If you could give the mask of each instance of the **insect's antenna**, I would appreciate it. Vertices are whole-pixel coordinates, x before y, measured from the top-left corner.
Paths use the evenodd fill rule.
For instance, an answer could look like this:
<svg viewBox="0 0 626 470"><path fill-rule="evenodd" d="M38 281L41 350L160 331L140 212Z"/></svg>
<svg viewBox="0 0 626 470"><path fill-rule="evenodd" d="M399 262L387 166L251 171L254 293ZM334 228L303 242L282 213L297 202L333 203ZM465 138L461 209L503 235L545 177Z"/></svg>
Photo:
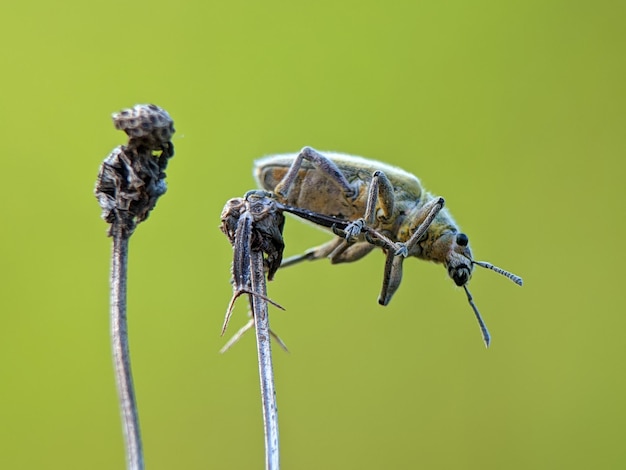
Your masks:
<svg viewBox="0 0 626 470"><path fill-rule="evenodd" d="M522 278L514 274L493 265L487 262L480 261L476 261L472 260L472 264L474 264L494 271L506 277L521 287L524 284ZM469 297L469 292L468 295Z"/></svg>
<svg viewBox="0 0 626 470"><path fill-rule="evenodd" d="M466 293L468 301L473 310L480 327L485 345L489 348L490 342L490 334L476 306L473 301L473 299L466 285L462 285Z"/></svg>

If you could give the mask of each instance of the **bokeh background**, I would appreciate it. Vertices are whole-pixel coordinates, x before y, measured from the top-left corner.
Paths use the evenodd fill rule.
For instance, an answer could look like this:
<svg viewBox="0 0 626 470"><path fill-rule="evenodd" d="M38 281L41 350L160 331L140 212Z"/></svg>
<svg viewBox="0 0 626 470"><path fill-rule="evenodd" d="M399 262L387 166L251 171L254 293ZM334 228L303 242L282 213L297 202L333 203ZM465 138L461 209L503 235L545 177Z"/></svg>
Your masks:
<svg viewBox="0 0 626 470"><path fill-rule="evenodd" d="M123 469L123 444L110 354L108 308L109 240L92 191L100 162L126 135L113 129L109 114L137 103L153 102L167 109L175 120L176 155L168 170L169 191L130 242L129 307L132 360L148 469L263 468L264 454L254 337L250 334L224 356L217 353L226 340L218 335L230 295L231 246L217 228L224 201L253 188L252 161L266 154L296 151L305 145L363 155L397 165L417 174L428 189L442 197L471 241L475 255L525 277L523 289L486 270L476 271L471 290L494 338L486 351L463 291L452 284L442 266L407 260L403 284L388 308L377 305L384 259L378 252L353 265L332 266L324 260L279 271L268 293L288 311L271 311L271 324L290 347L289 355L274 347L283 467L290 469L376 469L385 468L484 469L626 468L626 418L624 254L625 58L625 3L612 1L455 1L181 2L111 0L104 2L5 2L0 8L2 170L0 256L0 469ZM285 232L288 256L329 239L327 234L289 218ZM247 321L244 301L235 310L228 336Z"/></svg>

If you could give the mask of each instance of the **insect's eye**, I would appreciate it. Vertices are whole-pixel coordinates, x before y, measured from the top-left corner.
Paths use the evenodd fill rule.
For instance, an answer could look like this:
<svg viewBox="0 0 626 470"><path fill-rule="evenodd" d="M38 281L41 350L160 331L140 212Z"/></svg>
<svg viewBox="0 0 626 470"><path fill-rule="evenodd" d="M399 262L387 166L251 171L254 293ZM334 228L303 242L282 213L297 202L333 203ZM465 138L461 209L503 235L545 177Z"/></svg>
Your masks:
<svg viewBox="0 0 626 470"><path fill-rule="evenodd" d="M467 246L469 242L468 236L467 235L463 233L458 233L456 239L456 243L461 246Z"/></svg>

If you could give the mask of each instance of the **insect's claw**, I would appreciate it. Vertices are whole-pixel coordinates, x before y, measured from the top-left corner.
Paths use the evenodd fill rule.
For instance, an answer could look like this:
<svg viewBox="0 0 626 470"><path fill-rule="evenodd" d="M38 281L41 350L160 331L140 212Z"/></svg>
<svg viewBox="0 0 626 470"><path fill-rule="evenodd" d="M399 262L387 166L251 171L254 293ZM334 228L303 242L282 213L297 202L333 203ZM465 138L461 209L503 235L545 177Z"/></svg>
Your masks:
<svg viewBox="0 0 626 470"><path fill-rule="evenodd" d="M397 248L394 254L397 256L407 257L408 255L408 249L405 243L404 243L398 242L400 243L396 243Z"/></svg>
<svg viewBox="0 0 626 470"><path fill-rule="evenodd" d="M344 230L340 229L335 225L337 224L333 224L331 227L331 229L334 234L343 238L345 238L346 234L346 233Z"/></svg>
<svg viewBox="0 0 626 470"><path fill-rule="evenodd" d="M363 231L365 224L365 220L361 218L356 220L348 225L345 229L345 237L349 242L355 240Z"/></svg>
<svg viewBox="0 0 626 470"><path fill-rule="evenodd" d="M334 224L331 228L334 234L345 240L348 244L352 244L356 242L358 240L354 237L349 235L346 230L340 229L335 225Z"/></svg>

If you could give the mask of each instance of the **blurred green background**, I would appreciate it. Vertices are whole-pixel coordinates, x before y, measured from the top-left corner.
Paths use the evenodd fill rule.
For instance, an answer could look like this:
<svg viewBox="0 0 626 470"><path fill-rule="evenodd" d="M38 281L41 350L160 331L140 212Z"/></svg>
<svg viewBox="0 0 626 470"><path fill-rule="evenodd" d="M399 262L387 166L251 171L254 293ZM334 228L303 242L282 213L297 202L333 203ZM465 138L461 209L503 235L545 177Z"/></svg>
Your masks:
<svg viewBox="0 0 626 470"><path fill-rule="evenodd" d="M362 155L401 166L419 176L427 189L442 196L471 241L474 255L523 276L523 289L486 270L476 271L470 288L494 338L487 351L464 295L441 267L415 260L406 262L403 284L388 308L377 305L384 260L379 251L353 265L303 264L278 273L268 293L288 311L271 310L271 324L291 348L288 354L274 347L284 469L374 469L387 468L481 469L626 468L625 297L622 284L626 259L619 237L624 231L626 94L625 3L612 1L426 2L151 1L147 2L6 2L0 8L1 72L0 125L3 134L0 329L0 469L107 469L124 467L123 445L110 353L108 308L109 240L92 190L101 160L126 137L112 126L110 113L148 101L166 108L174 118L176 155L168 169L169 191L130 242L129 305L131 351L148 469L263 468L264 454L254 337L250 334L224 356L217 353L226 340L218 335L230 295L231 246L217 228L224 201L253 188L252 161L266 154L297 151L304 145ZM290 218L285 229L288 256L329 239L326 234ZM226 337L246 322L245 302L239 303Z"/></svg>

